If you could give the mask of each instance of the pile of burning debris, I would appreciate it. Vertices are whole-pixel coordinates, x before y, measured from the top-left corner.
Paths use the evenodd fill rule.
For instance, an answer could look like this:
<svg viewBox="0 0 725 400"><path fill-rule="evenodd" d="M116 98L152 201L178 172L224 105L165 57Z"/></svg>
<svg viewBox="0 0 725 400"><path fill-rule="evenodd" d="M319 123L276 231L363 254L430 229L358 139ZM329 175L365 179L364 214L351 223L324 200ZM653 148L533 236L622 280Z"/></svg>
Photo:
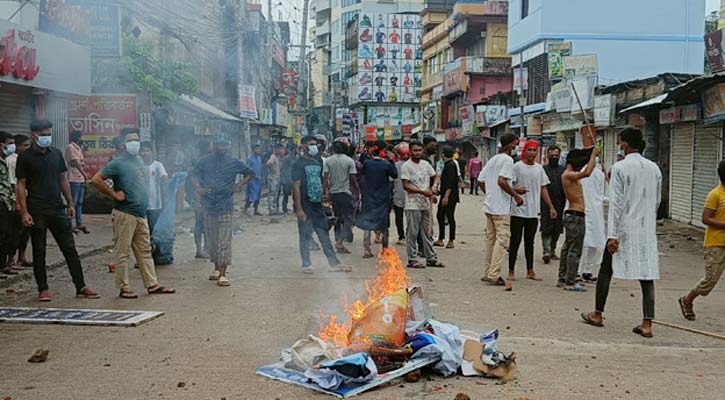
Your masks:
<svg viewBox="0 0 725 400"><path fill-rule="evenodd" d="M350 397L402 376L409 382L420 378L420 369L429 366L435 372L447 377L460 373L466 376L481 376L509 381L513 379L517 370L515 353L505 355L497 350L498 330L479 333L460 331L458 327L432 319L425 306L422 289L411 285L406 269L395 250L389 248L379 255L378 274L366 283L367 300L356 301L343 307L348 319L340 322L336 315L324 315L318 336L309 335L282 352L281 361L275 364L258 368L256 373L270 378L298 385L340 397Z"/></svg>

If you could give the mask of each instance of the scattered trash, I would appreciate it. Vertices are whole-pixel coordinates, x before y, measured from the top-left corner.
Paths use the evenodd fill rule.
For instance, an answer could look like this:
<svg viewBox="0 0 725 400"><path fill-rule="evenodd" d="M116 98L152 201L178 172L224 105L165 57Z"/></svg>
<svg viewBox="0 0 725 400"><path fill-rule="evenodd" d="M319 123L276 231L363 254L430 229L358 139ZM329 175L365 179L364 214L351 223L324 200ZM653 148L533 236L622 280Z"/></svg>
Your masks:
<svg viewBox="0 0 725 400"><path fill-rule="evenodd" d="M49 351L50 350L44 349L37 349L28 360L28 362L33 363L41 363L46 361L48 357Z"/></svg>
<svg viewBox="0 0 725 400"><path fill-rule="evenodd" d="M179 382L177 385L178 388L184 388L186 385L186 383L184 382Z"/></svg>
<svg viewBox="0 0 725 400"><path fill-rule="evenodd" d="M367 299L356 301L343 307L350 321L338 321L336 315L325 316L317 336L309 335L283 351L279 363L256 368L256 373L266 377L342 398L354 396L402 376L405 382L418 382L423 376L422 368L430 366L431 370L445 377L455 376L461 368L464 376L475 376L499 379L505 382L513 380L517 372L516 353L506 355L498 350L499 331L494 329L478 333L467 331L461 332L457 326L433 319L423 300L423 290L412 286L405 267L394 249L387 249L380 256L377 276L366 283ZM433 391L446 391L449 385L434 386ZM455 399L469 399L468 395L460 392Z"/></svg>
<svg viewBox="0 0 725 400"><path fill-rule="evenodd" d="M463 393L459 393L455 396L454 400L471 400L471 399L467 394Z"/></svg>

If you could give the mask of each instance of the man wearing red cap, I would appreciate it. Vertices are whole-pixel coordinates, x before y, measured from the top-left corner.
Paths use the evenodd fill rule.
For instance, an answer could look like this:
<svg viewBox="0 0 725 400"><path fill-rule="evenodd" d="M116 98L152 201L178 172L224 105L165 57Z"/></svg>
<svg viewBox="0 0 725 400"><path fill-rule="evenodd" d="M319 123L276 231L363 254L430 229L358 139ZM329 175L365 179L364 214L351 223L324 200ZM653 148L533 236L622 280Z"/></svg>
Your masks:
<svg viewBox="0 0 725 400"><path fill-rule="evenodd" d="M518 138L514 134L508 133L501 136L500 141L501 146L498 154L490 159L478 177L479 184L486 196L483 209L486 219L486 227L484 253L484 262L485 274L481 281L497 286L506 286L506 282L501 276L501 267L506 257L510 239L510 225L511 197L515 202L516 206L522 206L525 200L512 188L510 183L514 177L513 169L514 165L511 153L518 143Z"/></svg>
<svg viewBox="0 0 725 400"><path fill-rule="evenodd" d="M511 237L509 251L509 277L507 288L511 288L511 283L514 279L515 267L518 252L523 236L527 271L526 279L537 281L541 280L534 271L534 241L537 229L542 199L549 209L549 216L554 219L558 216L549 196L547 187L550 183L548 176L541 165L535 162L536 158L539 153L539 143L535 140L529 140L524 143L522 160L514 164L514 190L522 194L525 203L519 207L511 206Z"/></svg>

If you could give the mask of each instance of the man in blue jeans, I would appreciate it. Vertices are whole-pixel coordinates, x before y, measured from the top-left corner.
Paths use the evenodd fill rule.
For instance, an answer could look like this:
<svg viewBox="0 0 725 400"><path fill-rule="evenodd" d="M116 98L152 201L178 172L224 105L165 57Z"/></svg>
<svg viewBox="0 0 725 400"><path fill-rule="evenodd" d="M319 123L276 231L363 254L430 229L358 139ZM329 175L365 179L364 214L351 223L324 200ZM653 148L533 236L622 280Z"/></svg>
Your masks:
<svg viewBox="0 0 725 400"><path fill-rule="evenodd" d="M82 223L83 206L85 190L85 185L88 180L84 172L85 167L84 156L81 143L82 132L75 130L70 133L70 142L65 151L65 156L68 171L67 176L70 187L72 199L75 207L75 221L76 225L73 232L77 234L81 232L88 234L90 233L86 227Z"/></svg>
<svg viewBox="0 0 725 400"><path fill-rule="evenodd" d="M302 139L302 155L296 162L292 171L294 206L298 221L299 241L303 272L309 274L315 273L310 258L309 242L312 238L312 232L316 233L328 261L331 272L351 272L351 267L341 264L336 255L329 234L329 228L326 214L322 204L323 194L323 164L314 157L320 153L315 136L307 136Z"/></svg>

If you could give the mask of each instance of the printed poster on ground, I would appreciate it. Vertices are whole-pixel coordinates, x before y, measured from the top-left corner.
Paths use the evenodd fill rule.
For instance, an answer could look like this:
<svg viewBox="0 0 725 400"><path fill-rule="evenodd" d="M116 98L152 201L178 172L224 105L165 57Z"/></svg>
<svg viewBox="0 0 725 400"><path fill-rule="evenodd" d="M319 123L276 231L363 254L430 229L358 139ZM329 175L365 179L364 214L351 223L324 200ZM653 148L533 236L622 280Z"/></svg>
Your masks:
<svg viewBox="0 0 725 400"><path fill-rule="evenodd" d="M68 101L68 125L69 131L77 130L82 132L82 146L85 152L86 175L92 176L109 162L115 151L113 144L113 140L124 127L137 127L137 99L135 95L106 95L104 96L69 96Z"/></svg>

